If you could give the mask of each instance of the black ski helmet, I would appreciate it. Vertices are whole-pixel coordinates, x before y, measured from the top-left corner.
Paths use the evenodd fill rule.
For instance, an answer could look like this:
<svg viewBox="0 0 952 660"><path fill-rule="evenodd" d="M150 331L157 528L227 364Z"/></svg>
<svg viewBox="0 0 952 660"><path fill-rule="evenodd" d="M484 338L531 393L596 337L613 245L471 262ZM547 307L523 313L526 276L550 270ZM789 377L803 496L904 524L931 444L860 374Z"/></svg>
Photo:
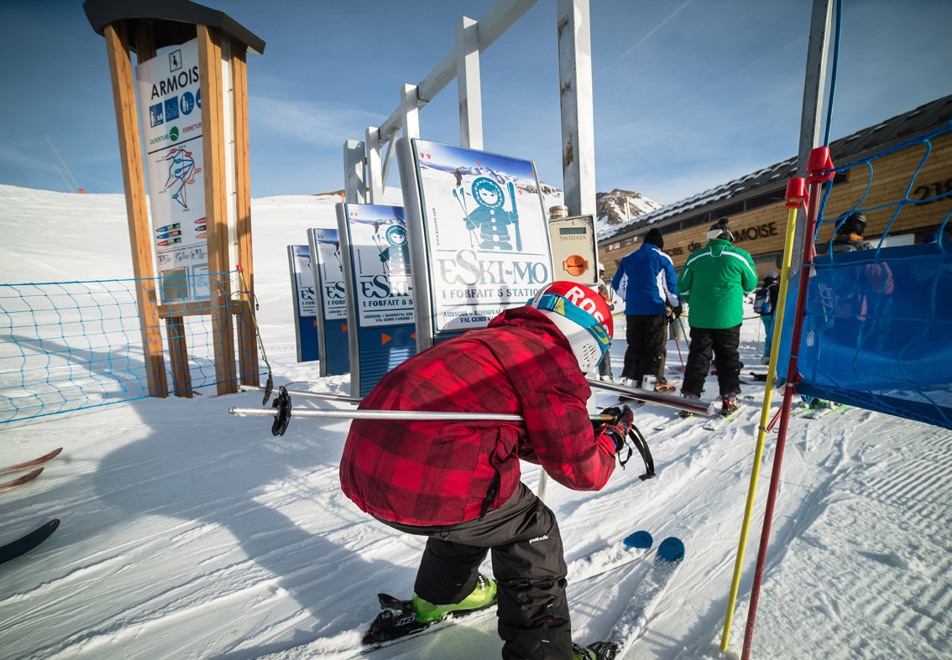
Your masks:
<svg viewBox="0 0 952 660"><path fill-rule="evenodd" d="M867 219L864 213L860 212L854 212L847 216L839 230L838 233L845 234L856 234L861 236L864 234L867 223Z"/></svg>

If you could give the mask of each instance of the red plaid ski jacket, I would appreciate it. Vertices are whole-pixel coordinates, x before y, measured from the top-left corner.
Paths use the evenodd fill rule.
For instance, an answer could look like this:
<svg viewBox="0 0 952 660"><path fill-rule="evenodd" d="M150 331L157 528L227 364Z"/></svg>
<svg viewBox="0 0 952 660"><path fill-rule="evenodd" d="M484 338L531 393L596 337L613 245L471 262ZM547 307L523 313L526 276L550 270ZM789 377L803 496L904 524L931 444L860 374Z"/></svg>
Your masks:
<svg viewBox="0 0 952 660"><path fill-rule="evenodd" d="M360 409L520 413L526 422L481 421L353 420L340 465L342 491L364 511L383 520L418 526L447 525L478 518L483 512L501 507L516 491L520 478L520 458L540 464L553 479L574 490L601 490L615 467L614 443L608 435L595 436L586 406L591 391L563 334L535 308L522 307L506 311L491 321L489 327L440 343L391 370L361 402Z"/></svg>

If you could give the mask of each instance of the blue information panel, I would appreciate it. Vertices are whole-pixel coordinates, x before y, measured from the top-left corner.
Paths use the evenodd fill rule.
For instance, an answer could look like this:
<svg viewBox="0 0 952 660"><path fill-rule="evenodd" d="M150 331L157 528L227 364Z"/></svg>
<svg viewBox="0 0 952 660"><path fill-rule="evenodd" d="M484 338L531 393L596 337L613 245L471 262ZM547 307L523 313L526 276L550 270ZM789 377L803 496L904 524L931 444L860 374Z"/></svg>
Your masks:
<svg viewBox="0 0 952 660"><path fill-rule="evenodd" d="M403 207L349 204L337 204L337 212L348 316L352 396L365 396L384 375L416 352L416 339L409 253Z"/></svg>
<svg viewBox="0 0 952 660"><path fill-rule="evenodd" d="M311 266L309 245L289 245L288 250L290 276L296 335L297 362L305 362L318 360L320 355L318 343L314 280Z"/></svg>
<svg viewBox="0 0 952 660"><path fill-rule="evenodd" d="M343 277L340 244L337 229L314 228L308 231L309 248L316 295L315 310L316 314L320 360L320 376L341 375L349 372L349 350L347 332L347 308Z"/></svg>

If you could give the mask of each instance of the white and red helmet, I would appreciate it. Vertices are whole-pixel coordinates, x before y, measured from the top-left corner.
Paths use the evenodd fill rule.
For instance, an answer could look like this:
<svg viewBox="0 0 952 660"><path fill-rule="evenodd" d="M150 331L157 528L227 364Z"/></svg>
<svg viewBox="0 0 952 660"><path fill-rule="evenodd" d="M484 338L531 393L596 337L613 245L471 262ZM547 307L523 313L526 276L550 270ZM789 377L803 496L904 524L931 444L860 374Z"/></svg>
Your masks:
<svg viewBox="0 0 952 660"><path fill-rule="evenodd" d="M528 305L537 308L551 320L567 338L583 373L588 373L596 367L607 351L613 334L613 322L611 312L605 300L598 292L587 286L568 281L557 281L545 286L529 301Z"/></svg>

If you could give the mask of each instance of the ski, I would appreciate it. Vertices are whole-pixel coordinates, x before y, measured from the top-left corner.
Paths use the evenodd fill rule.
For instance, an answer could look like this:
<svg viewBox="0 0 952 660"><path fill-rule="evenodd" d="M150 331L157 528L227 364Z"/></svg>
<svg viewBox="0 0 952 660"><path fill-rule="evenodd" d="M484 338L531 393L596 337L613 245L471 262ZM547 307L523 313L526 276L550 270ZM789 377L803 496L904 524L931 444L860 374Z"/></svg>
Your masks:
<svg viewBox="0 0 952 660"><path fill-rule="evenodd" d="M45 540L58 528L60 520L54 518L40 527L20 538L1 546L0 547L0 564L16 558L28 552L37 546Z"/></svg>
<svg viewBox="0 0 952 660"><path fill-rule="evenodd" d="M349 657L357 657L461 623L475 620L495 611L494 605L475 610L452 612L442 619L427 623L417 622L409 600L402 599L380 592L378 599L382 610L362 639L363 647ZM571 583L590 579L640 560L647 556L653 543L653 537L647 531L637 531L618 543L576 560L568 565L567 578Z"/></svg>
<svg viewBox="0 0 952 660"><path fill-rule="evenodd" d="M848 407L846 404L836 404L831 407L808 407L805 412L799 415L798 416L804 419L817 419L827 415L844 409Z"/></svg>
<svg viewBox="0 0 952 660"><path fill-rule="evenodd" d="M40 475L44 468L40 467L20 477L4 483L0 484L0 492L12 489L19 486L27 483L33 480Z"/></svg>
<svg viewBox="0 0 952 660"><path fill-rule="evenodd" d="M653 544L653 538L649 532L641 530L634 533L625 538L621 543L617 543L585 557L576 560L568 565L567 578L569 582L586 580L626 565L645 557Z"/></svg>
<svg viewBox="0 0 952 660"><path fill-rule="evenodd" d="M633 410L648 405L645 401L623 396L619 396L616 402L612 403L612 407L617 406L621 406L626 405Z"/></svg>
<svg viewBox="0 0 952 660"><path fill-rule="evenodd" d="M721 426L725 425L738 416L738 415L745 407L744 405L739 403L736 409L727 415L718 415L705 421L703 428L706 430L715 430Z"/></svg>
<svg viewBox="0 0 952 660"><path fill-rule="evenodd" d="M612 660L623 657L638 639L661 600L684 558L685 548L682 540L670 536L661 543L648 573L638 585L621 616L612 628L606 640L591 644L587 647L595 652L599 660Z"/></svg>
<svg viewBox="0 0 952 660"><path fill-rule="evenodd" d="M661 421L653 427L655 431L666 431L678 426L687 421L699 416L695 414L687 411L681 411L672 417Z"/></svg>
<svg viewBox="0 0 952 660"><path fill-rule="evenodd" d="M41 464L46 462L58 456L64 449L61 447L45 455L32 460L2 468L0 468L0 475L2 475L14 472Z"/></svg>

